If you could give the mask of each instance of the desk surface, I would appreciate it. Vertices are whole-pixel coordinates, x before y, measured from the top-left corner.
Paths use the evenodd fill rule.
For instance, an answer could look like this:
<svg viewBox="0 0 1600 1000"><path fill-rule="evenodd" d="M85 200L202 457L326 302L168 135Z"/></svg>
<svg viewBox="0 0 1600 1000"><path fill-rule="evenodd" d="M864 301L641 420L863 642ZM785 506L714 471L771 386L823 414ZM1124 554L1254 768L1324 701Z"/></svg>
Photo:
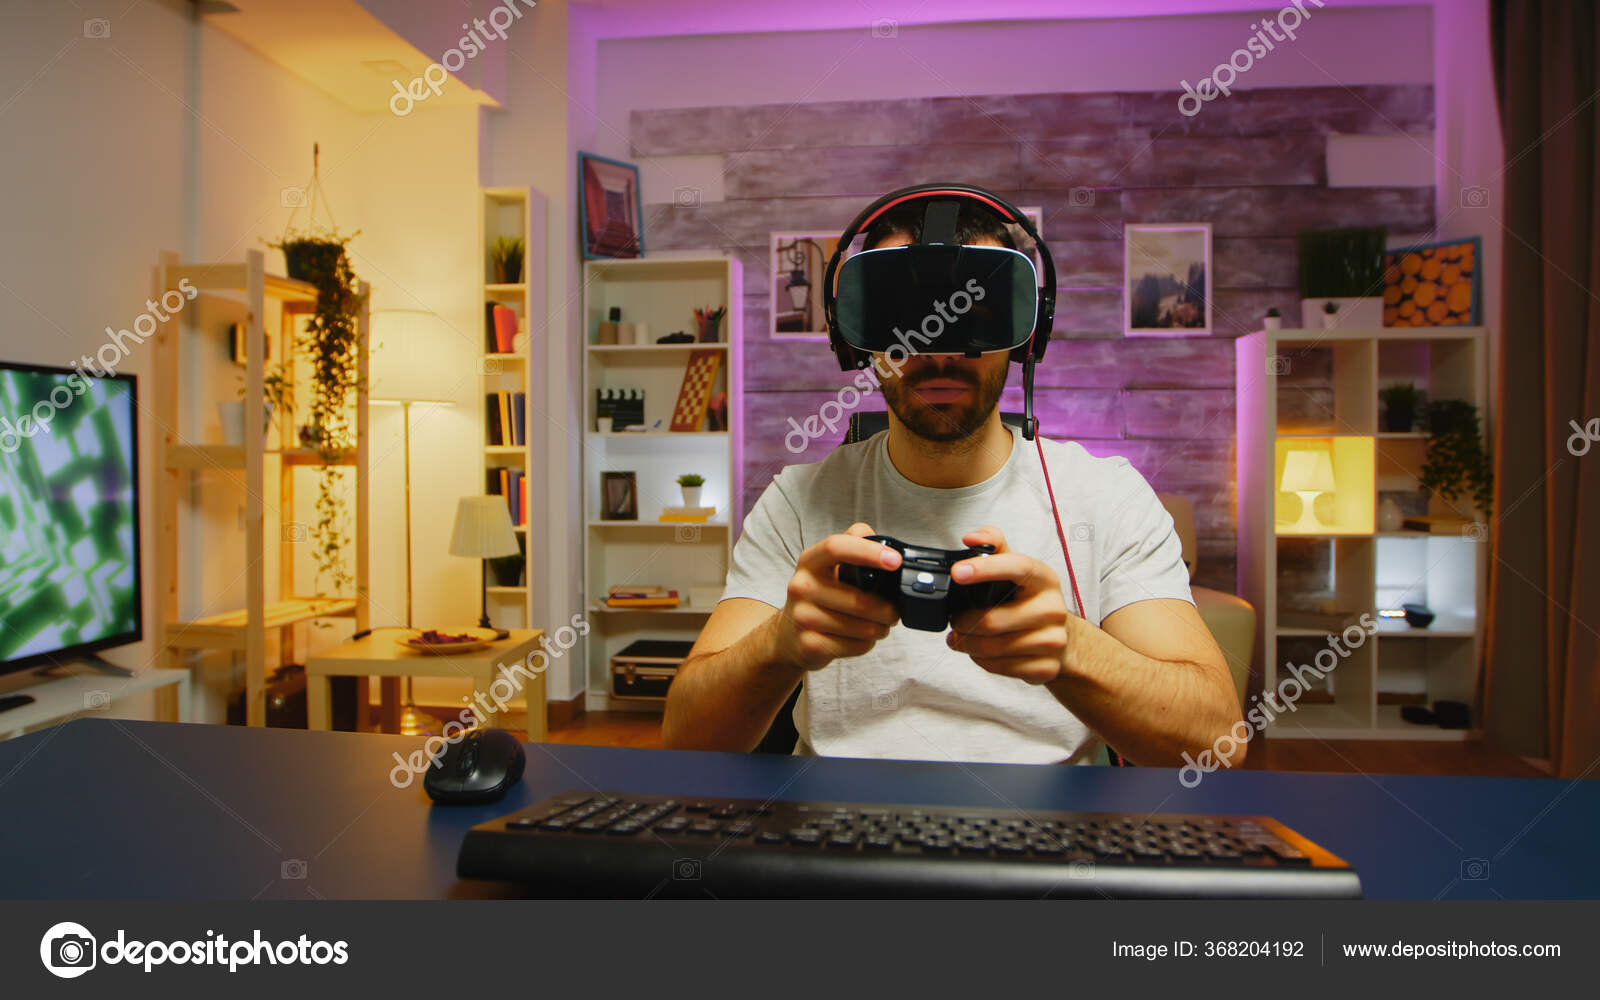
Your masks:
<svg viewBox="0 0 1600 1000"><path fill-rule="evenodd" d="M388 779L396 758L421 746L420 738L139 722L87 718L0 745L0 898L427 898L499 895L501 886L456 880L453 861L467 828L560 791L589 787L612 791L1062 809L1261 814L1277 817L1356 866L1368 898L1600 898L1594 831L1600 828L1600 781L1239 772L1210 774L1194 789L1181 788L1175 770L942 764L721 754L529 744L527 777L503 802L479 808L433 809L417 784L397 790Z"/></svg>

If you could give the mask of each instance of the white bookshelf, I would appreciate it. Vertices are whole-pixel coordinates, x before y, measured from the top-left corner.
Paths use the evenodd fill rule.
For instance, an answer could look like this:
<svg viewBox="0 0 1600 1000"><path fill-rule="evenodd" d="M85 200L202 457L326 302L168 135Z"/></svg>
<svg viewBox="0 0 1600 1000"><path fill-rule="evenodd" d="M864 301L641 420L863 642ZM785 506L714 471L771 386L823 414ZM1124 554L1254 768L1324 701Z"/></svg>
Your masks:
<svg viewBox="0 0 1600 1000"><path fill-rule="evenodd" d="M694 640L713 607L690 604L690 588L722 588L730 563L735 525L742 523L742 270L737 259L716 256L590 261L584 267L584 348L581 410L584 422L583 503L583 601L591 630L584 644L588 709L661 711L660 699L618 699L610 694L610 657L637 639ZM721 351L714 391L727 393L729 428L723 431L670 432L671 419L691 350ZM596 389L643 389L645 426L660 428L646 432L599 432L596 427ZM601 472L628 471L636 473L638 520L602 519ZM608 608L603 603L608 587L618 584L656 584L679 592L682 603L677 608ZM686 472L705 476L701 505L717 507L713 521L695 524L658 521L663 507L683 504L676 478ZM695 336L694 308L726 306L717 343L656 344L654 339L680 330ZM614 307L622 309L622 320L648 326L648 343L598 344L598 327Z"/></svg>
<svg viewBox="0 0 1600 1000"><path fill-rule="evenodd" d="M1305 597L1291 567L1280 558L1287 545L1299 545L1327 564L1327 576L1313 592L1358 615L1411 603L1425 604L1437 615L1429 628L1413 628L1402 620L1379 618L1378 632L1335 666L1325 687L1277 719L1266 732L1272 738L1461 740L1474 732L1410 724L1400 717L1399 697L1421 695L1427 705L1444 698L1469 704L1474 727L1479 726L1478 675L1483 647L1489 552L1486 521L1469 500L1430 498L1429 514L1468 518L1476 527L1460 534L1375 530L1380 492L1414 490L1425 453L1426 433L1380 431L1378 391L1392 383L1415 382L1430 400L1462 399L1476 405L1486 435L1489 427L1487 331L1479 326L1322 331L1306 329L1261 330L1236 340L1238 590L1259 612L1254 664L1264 691L1278 690L1288 663L1310 663L1309 652L1326 647L1326 630L1280 624L1280 606ZM1345 484L1318 500L1332 525L1327 533L1294 534L1292 518L1280 519L1280 502L1297 507L1298 497L1279 493L1282 448L1319 441L1346 452L1346 466L1336 480ZM1305 424L1279 416L1284 394L1304 391L1291 381L1296 359L1311 359L1310 351L1331 353L1331 405ZM1362 525L1361 509L1374 512Z"/></svg>
<svg viewBox="0 0 1600 1000"><path fill-rule="evenodd" d="M519 351L488 351L481 306L477 334L484 348L480 363L482 390L477 398L481 404L489 391L524 392L527 404L523 445L489 445L485 430L479 441L484 463L473 492L486 492L488 471L514 468L530 478L526 521L514 529L526 548L522 582L514 586L495 586L492 575L486 593L488 612L494 625L501 628L539 628L548 597L546 574L540 570L549 564L548 534L528 527L545 524L548 499L543 484L547 450L544 430L548 422L543 407L545 345L547 313L545 296L546 200L538 190L526 187L488 187L481 190L480 247L482 258L480 273L482 304L494 303L511 307L518 315L518 333L526 338ZM523 281L499 282L490 252L500 236L520 237L524 244ZM485 412L479 426L487 428L489 415Z"/></svg>

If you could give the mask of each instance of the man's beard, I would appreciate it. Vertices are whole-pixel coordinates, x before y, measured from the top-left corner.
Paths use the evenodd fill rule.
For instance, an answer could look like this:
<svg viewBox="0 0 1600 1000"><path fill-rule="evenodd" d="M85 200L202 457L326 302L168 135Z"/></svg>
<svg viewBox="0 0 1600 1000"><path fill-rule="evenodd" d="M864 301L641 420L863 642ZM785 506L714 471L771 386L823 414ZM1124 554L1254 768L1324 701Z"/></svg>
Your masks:
<svg viewBox="0 0 1600 1000"><path fill-rule="evenodd" d="M983 425L997 406L1009 372L1009 363L981 376L962 366L952 365L947 368L929 367L900 378L882 382L882 389L887 405L912 434L929 441L950 442L967 438ZM933 379L946 379L963 382L973 390L968 402L929 404L916 399L915 388L921 383Z"/></svg>

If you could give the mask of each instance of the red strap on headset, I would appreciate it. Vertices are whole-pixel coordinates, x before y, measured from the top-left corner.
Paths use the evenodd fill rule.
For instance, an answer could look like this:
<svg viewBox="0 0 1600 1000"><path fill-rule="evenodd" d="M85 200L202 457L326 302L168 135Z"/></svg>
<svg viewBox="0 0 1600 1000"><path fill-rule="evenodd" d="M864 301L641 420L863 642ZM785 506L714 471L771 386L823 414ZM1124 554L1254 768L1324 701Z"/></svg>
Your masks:
<svg viewBox="0 0 1600 1000"><path fill-rule="evenodd" d="M857 232L865 232L875 220L894 206L909 200L917 200L940 196L955 196L975 199L990 207L1006 222L1016 222L1010 212L999 203L990 198L967 191L945 190L926 191L906 195L888 202L861 223L857 228Z"/></svg>

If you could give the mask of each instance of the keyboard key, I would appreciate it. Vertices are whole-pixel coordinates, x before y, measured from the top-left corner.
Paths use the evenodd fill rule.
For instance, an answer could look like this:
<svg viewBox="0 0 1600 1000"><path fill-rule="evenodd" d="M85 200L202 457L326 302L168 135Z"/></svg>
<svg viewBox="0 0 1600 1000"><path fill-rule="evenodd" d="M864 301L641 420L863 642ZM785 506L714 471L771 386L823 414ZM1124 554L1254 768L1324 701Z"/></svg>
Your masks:
<svg viewBox="0 0 1600 1000"><path fill-rule="evenodd" d="M708 820L703 820L692 823L688 826L687 831L692 834L702 836L709 836L714 835L722 829L721 824Z"/></svg>
<svg viewBox="0 0 1600 1000"><path fill-rule="evenodd" d="M757 834L757 840L762 843L774 844L787 842L788 838L784 833L777 831L767 830Z"/></svg>
<svg viewBox="0 0 1600 1000"><path fill-rule="evenodd" d="M798 846L816 846L822 843L823 837L818 831L805 828L797 828L790 831L789 838L790 842Z"/></svg>

